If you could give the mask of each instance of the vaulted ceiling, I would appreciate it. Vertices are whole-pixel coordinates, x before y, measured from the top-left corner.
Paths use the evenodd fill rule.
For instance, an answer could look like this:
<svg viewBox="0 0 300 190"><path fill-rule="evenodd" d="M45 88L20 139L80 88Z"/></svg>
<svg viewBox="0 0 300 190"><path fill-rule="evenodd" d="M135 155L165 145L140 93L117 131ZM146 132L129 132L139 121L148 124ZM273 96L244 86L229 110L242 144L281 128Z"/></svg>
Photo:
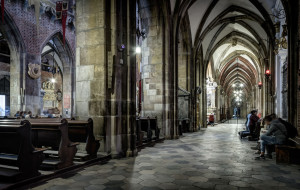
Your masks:
<svg viewBox="0 0 300 190"><path fill-rule="evenodd" d="M270 52L270 48L273 44L275 35L274 20L272 16L272 9L281 1L273 0L171 0L171 7L173 12L179 9L175 7L182 6L188 7L186 13L189 17L191 36L194 48L197 52L201 52L203 56L204 64L208 65L210 63L215 75L215 79L223 88L228 95L232 95L232 84L240 83L244 85L243 91L247 94L252 90L252 87L262 80L261 78L265 64L265 59L269 57Z"/></svg>

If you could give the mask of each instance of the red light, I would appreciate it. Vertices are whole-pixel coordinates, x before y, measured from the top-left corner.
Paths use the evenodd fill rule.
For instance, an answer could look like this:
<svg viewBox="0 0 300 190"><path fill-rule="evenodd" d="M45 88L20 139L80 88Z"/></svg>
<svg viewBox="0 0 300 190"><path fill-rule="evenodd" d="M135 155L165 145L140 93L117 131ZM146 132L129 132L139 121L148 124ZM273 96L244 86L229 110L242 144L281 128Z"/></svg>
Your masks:
<svg viewBox="0 0 300 190"><path fill-rule="evenodd" d="M266 70L265 74L268 76L270 76L271 72L270 74L270 70Z"/></svg>
<svg viewBox="0 0 300 190"><path fill-rule="evenodd" d="M262 82L258 82L258 86L260 90L262 86Z"/></svg>

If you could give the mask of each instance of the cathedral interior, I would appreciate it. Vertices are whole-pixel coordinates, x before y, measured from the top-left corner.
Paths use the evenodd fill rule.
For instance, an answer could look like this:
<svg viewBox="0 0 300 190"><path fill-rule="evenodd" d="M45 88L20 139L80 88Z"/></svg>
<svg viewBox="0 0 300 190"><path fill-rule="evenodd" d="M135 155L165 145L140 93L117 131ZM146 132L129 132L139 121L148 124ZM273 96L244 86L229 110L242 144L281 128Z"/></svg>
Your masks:
<svg viewBox="0 0 300 190"><path fill-rule="evenodd" d="M274 189L287 190L300 189L300 0L1 0L0 37L0 189L68 190L121 189L129 190L172 189L231 189ZM279 132L285 135L285 140L281 142L276 136ZM280 125L284 130L276 129L278 133L270 132L271 128ZM265 136L274 137L275 141L264 140ZM258 136L254 135L259 127ZM250 135L243 135L246 130Z"/></svg>

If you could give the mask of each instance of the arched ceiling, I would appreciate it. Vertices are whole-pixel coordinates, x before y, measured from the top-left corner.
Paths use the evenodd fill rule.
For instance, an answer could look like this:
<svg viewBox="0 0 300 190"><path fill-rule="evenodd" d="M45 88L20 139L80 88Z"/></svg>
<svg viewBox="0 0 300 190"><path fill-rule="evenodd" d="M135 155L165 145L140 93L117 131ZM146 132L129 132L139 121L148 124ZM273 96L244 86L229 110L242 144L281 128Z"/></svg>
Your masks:
<svg viewBox="0 0 300 190"><path fill-rule="evenodd" d="M275 21L271 19L272 10L275 6L277 0L188 0L184 1L178 0L171 0L171 7L175 7L179 5L188 5L188 9L186 13L189 17L191 37L196 53L200 52L203 56L203 61L204 65L210 63L216 77L216 81L223 87L228 96L232 95L233 90L232 85L238 83L244 85L243 91L248 94L259 81L261 81L265 62L264 60L269 57L271 51L269 47L274 45L275 30L274 25ZM172 12L177 9L172 8Z"/></svg>

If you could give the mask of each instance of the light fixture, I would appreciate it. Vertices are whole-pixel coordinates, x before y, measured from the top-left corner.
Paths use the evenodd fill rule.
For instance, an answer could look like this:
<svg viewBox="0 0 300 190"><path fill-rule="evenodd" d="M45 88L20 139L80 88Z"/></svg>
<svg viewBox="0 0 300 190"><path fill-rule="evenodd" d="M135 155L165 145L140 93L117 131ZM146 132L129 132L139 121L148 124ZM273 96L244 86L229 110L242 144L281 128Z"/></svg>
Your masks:
<svg viewBox="0 0 300 190"><path fill-rule="evenodd" d="M119 52L123 52L125 50L126 46L124 44L120 44L122 45L119 45L118 50Z"/></svg>
<svg viewBox="0 0 300 190"><path fill-rule="evenodd" d="M235 84L231 85L234 87L237 85Z"/></svg>
<svg viewBox="0 0 300 190"><path fill-rule="evenodd" d="M269 78L271 74L271 73L269 69L268 68L265 72L265 75L268 80Z"/></svg>
<svg viewBox="0 0 300 190"><path fill-rule="evenodd" d="M243 87L245 85L241 84L240 83L240 87Z"/></svg>
<svg viewBox="0 0 300 190"><path fill-rule="evenodd" d="M51 78L51 82L54 83L57 81L53 78Z"/></svg>
<svg viewBox="0 0 300 190"><path fill-rule="evenodd" d="M258 86L260 90L262 87L262 82L258 82Z"/></svg>
<svg viewBox="0 0 300 190"><path fill-rule="evenodd" d="M141 47L137 46L135 51L136 51L137 54L140 54L141 52Z"/></svg>

